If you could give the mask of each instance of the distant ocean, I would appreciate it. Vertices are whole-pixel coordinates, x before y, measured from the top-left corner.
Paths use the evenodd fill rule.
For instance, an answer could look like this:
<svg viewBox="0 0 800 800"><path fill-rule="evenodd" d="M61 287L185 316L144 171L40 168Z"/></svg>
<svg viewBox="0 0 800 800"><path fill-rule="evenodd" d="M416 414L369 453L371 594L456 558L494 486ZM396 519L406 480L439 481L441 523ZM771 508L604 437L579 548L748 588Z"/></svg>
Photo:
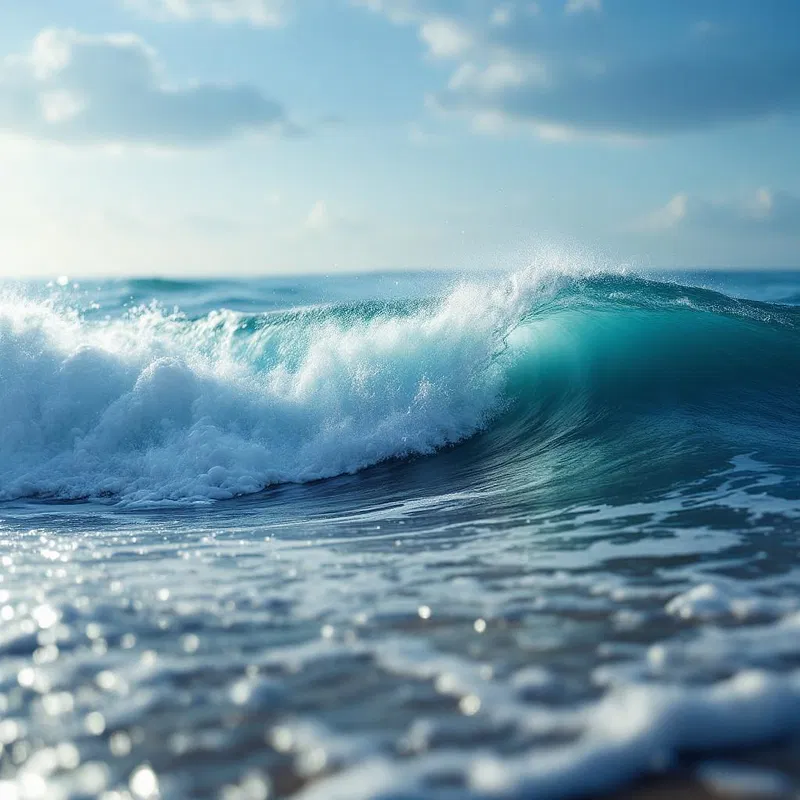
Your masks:
<svg viewBox="0 0 800 800"><path fill-rule="evenodd" d="M135 280L6 284L0 291L0 799L7 800L186 798L335 800L584 797L616 789L647 775L738 754L800 733L800 272L634 274L528 271L507 275L417 273L205 281Z"/></svg>

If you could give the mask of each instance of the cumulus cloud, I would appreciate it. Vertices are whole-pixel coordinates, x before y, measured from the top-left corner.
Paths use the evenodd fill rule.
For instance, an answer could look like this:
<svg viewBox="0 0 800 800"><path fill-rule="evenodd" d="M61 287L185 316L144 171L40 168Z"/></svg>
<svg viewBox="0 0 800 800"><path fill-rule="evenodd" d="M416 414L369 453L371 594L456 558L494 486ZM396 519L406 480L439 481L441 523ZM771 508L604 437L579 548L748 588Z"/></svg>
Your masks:
<svg viewBox="0 0 800 800"><path fill-rule="evenodd" d="M469 49L472 43L469 32L453 20L437 18L422 23L420 30L420 37L426 42L432 55L437 57L448 58L457 57Z"/></svg>
<svg viewBox="0 0 800 800"><path fill-rule="evenodd" d="M259 27L274 27L280 25L284 20L287 4L286 0L123 0L125 5L145 16L155 19L169 19L184 20L207 19L224 23L242 21Z"/></svg>
<svg viewBox="0 0 800 800"><path fill-rule="evenodd" d="M603 134L620 133L632 136L647 136L708 127L717 123L742 121L800 109L800 55L784 65L762 61L751 63L748 58L734 57L723 59L710 68L702 55L694 59L668 58L638 65L616 64L594 70L580 66L562 68L548 86L539 82L497 87L490 91L445 91L439 95L439 107L449 110L471 112L491 110L515 121L547 125L562 125L579 130Z"/></svg>
<svg viewBox="0 0 800 800"><path fill-rule="evenodd" d="M198 146L216 142L246 131L292 132L281 106L250 85L196 84L182 87L167 84L154 50L134 35L89 36L70 30L45 30L36 37L29 53L0 60L0 130L25 138L75 144L133 144L170 147Z"/></svg>
<svg viewBox="0 0 800 800"><path fill-rule="evenodd" d="M779 0L717 2L713 0L636 0L553 0L533 4L524 0L497 5L489 0L468 3L443 0L353 0L398 24L415 25L432 56L453 61L453 79L433 96L430 105L443 111L464 115L475 124L490 118L494 128L518 124L546 136L588 135L636 139L800 112L800 55L794 34L800 27L800 4ZM725 31L725 36L693 35L697 31Z"/></svg>
<svg viewBox="0 0 800 800"><path fill-rule="evenodd" d="M786 191L776 191L763 187L742 198L711 200L682 193L675 194L664 206L645 216L635 227L644 231L654 233L685 228L698 228L722 230L728 232L752 233L759 231L800 237L800 197Z"/></svg>
<svg viewBox="0 0 800 800"><path fill-rule="evenodd" d="M635 227L651 232L664 231L675 227L686 219L689 200L687 193L677 193L665 205L646 215Z"/></svg>

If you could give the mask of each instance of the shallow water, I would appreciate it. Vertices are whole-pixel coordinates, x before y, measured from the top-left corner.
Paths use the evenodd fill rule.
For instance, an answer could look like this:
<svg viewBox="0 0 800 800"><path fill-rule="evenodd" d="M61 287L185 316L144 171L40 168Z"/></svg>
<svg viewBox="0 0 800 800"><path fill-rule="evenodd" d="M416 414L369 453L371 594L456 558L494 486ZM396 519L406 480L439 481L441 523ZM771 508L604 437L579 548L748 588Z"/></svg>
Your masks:
<svg viewBox="0 0 800 800"><path fill-rule="evenodd" d="M532 271L470 282L439 274L216 282L144 281L7 287L0 318L0 798L133 797L313 798L568 797L597 793L677 763L683 755L762 745L800 733L800 394L800 275L789 273L684 274L667 280L614 274L553 274Z"/></svg>

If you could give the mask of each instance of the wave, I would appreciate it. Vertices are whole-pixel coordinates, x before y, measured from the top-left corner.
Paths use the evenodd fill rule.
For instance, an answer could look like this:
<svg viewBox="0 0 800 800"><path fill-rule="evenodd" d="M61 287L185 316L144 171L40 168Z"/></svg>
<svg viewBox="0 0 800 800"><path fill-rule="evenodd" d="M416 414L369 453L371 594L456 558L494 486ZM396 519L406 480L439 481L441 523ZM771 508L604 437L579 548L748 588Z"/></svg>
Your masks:
<svg viewBox="0 0 800 800"><path fill-rule="evenodd" d="M505 486L564 483L589 475L614 475L648 459L651 473L670 468L688 447L708 451L715 442L742 452L771 435L785 441L799 435L800 309L734 299L715 292L620 275L565 276L526 272L508 276L492 287L462 282L443 297L413 301L346 303L256 314L218 310L193 318L153 306L133 309L117 320L92 318L49 302L8 295L0 303L0 498L108 498L120 504L207 502L257 492L273 484L306 482L358 471L381 462L436 453L458 465L450 480Z"/></svg>

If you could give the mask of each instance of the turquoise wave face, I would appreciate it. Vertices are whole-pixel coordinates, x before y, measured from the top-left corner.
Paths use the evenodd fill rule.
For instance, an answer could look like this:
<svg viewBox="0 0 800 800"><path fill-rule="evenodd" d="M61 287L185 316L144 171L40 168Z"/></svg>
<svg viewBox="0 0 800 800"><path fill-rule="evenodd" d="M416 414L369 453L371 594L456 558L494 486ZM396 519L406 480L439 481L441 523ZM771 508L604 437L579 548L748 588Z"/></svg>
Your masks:
<svg viewBox="0 0 800 800"><path fill-rule="evenodd" d="M510 346L519 354L509 370L505 393L509 400L507 411L482 438L481 469L494 480L555 505L574 502L576 495L590 502L627 498L700 478L744 453L795 463L800 441L800 314L793 308L737 300L712 292L639 280L608 277L578 282L565 287L510 335Z"/></svg>
<svg viewBox="0 0 800 800"><path fill-rule="evenodd" d="M6 422L0 439L0 493L1 497L107 498L121 503L206 502L257 492L273 484L311 481L423 456L438 460L435 491L535 492L546 502L560 503L568 496L603 497L605 493L699 476L737 456L769 450L770 457L792 459L800 440L800 311L791 306L736 299L708 290L617 275L579 277L521 272L486 284L460 283L441 293L414 299L297 305L273 292L274 309L254 314L222 308L188 315L149 304L110 316L92 305L79 310L53 298L8 297L0 310L0 412ZM163 296L190 291L203 305L203 290L191 282L157 282ZM126 290L153 291L151 281L130 283Z"/></svg>

